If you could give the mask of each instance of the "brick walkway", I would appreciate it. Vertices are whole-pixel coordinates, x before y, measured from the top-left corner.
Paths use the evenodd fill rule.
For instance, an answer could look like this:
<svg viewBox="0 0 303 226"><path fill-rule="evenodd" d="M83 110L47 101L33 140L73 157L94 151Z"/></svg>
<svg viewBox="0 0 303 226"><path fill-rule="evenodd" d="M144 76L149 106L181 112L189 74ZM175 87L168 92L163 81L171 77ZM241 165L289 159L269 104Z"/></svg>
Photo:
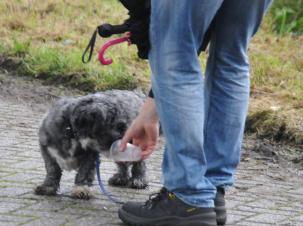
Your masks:
<svg viewBox="0 0 303 226"><path fill-rule="evenodd" d="M37 138L37 129L44 112L36 106L14 98L5 98L0 95L0 204L0 226L27 225L60 225L65 226L122 225L117 217L117 207L100 194L97 186L92 187L95 198L88 201L73 200L69 196L73 183L74 173L64 173L61 185L61 194L56 197L41 197L33 194L33 188L44 179L45 172L42 158L40 156ZM247 139L244 145L244 150L241 164L238 171L235 187L228 191L227 198L228 210L228 225L303 225L303 182L302 178L295 169L280 165L249 151L253 140ZM148 194L155 192L161 187L159 183L160 173L161 150L158 150L148 162L148 173L150 181L150 188L141 191L108 187L109 191L117 195L123 200L144 200ZM105 181L111 176L115 169L113 164L106 159L102 167L102 176Z"/></svg>

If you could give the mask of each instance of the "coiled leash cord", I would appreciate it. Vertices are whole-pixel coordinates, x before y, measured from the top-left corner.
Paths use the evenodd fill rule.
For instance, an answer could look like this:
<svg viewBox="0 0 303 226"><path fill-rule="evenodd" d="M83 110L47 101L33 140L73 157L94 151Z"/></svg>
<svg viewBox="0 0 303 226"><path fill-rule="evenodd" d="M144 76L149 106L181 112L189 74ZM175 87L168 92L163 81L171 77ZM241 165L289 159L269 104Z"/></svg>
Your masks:
<svg viewBox="0 0 303 226"><path fill-rule="evenodd" d="M116 204L122 204L126 203L122 201L115 198L112 194L107 191L102 182L100 172L101 159L99 154L98 153L95 163L96 163L95 165L96 169L97 177L98 182L101 193L106 196L109 200Z"/></svg>

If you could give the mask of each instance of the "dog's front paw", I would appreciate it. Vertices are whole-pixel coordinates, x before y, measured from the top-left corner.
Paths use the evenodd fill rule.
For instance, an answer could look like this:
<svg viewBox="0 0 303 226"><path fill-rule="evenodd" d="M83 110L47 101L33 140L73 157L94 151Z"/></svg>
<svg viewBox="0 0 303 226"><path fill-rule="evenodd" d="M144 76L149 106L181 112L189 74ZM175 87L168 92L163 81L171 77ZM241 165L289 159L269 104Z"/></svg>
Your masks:
<svg viewBox="0 0 303 226"><path fill-rule="evenodd" d="M57 194L57 187L52 186L40 185L41 186L37 186L34 191L35 194L38 195L42 195L53 196Z"/></svg>
<svg viewBox="0 0 303 226"><path fill-rule="evenodd" d="M148 185L148 183L145 178L131 178L128 184L128 187L136 189L143 189L147 187Z"/></svg>
<svg viewBox="0 0 303 226"><path fill-rule="evenodd" d="M83 186L75 185L73 188L72 193L73 194L71 194L73 198L78 199L83 199L87 200L91 198L92 196L90 189L88 186Z"/></svg>
<svg viewBox="0 0 303 226"><path fill-rule="evenodd" d="M129 178L130 177L124 176L123 175L116 173L118 174L115 174L110 178L108 182L110 184L108 185L115 186L127 186Z"/></svg>

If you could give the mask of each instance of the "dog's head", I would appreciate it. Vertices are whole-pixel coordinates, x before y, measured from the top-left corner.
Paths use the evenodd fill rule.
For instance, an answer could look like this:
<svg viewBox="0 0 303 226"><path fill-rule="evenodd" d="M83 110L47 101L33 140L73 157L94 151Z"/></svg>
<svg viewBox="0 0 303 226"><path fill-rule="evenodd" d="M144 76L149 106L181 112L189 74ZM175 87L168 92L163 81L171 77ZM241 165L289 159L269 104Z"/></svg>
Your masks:
<svg viewBox="0 0 303 226"><path fill-rule="evenodd" d="M96 151L107 151L115 140L122 138L123 135L127 128L127 124L122 120L117 119L116 115L118 110L100 101L97 101L92 98L80 101L75 107L73 112L71 116L71 123L76 139L80 142L83 149L92 149Z"/></svg>

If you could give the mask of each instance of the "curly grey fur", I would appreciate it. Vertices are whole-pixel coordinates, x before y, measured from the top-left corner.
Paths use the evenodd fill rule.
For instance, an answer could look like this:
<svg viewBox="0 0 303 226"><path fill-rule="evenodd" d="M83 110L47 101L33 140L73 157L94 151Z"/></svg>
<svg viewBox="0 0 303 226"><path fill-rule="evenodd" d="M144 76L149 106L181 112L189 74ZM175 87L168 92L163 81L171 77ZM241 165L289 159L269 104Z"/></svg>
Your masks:
<svg viewBox="0 0 303 226"><path fill-rule="evenodd" d="M63 170L76 170L77 174L75 180L75 186L92 186L95 172L95 162L98 152L107 154L111 144L116 140L122 138L124 133L138 113L139 109L143 103L145 96L136 92L128 91L111 90L76 98L63 98L56 102L44 118L39 130L39 139L42 156L45 162L46 173L46 177L42 185L36 187L35 193L39 195L55 195L59 187L61 176ZM143 188L147 186L147 182L145 177L146 171L145 161L132 164L127 163L117 163L118 171L109 181L110 184L116 186L128 186L134 188ZM76 195L76 198L87 198L89 196L81 194ZM132 166L132 175L130 178L128 170L131 164Z"/></svg>

